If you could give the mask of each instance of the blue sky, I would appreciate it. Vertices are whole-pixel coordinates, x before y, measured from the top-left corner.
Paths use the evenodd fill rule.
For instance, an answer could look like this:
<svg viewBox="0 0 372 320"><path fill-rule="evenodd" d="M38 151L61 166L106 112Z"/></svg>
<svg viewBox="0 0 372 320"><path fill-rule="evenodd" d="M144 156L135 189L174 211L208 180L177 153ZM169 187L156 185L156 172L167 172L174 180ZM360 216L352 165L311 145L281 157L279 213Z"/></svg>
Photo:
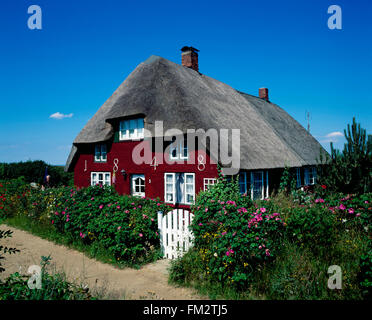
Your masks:
<svg viewBox="0 0 372 320"><path fill-rule="evenodd" d="M354 117L372 134L372 24L372 2L368 0L314 0L220 1L216 0L151 1L35 0L31 1L3 0L0 5L0 35L1 39L0 80L1 95L0 106L0 162L8 162L40 159L53 164L65 164L72 141L84 125L134 68L153 53L180 64L180 48L186 44L200 49L199 64L200 72L224 82L241 91L257 95L259 87L268 87L270 98L306 127L305 112L310 112L311 133L329 150L329 140L334 140L337 147L342 148L344 139L337 136ZM328 7L335 4L342 8L342 30L331 30L327 28ZM42 30L31 30L27 27L28 7L35 4L42 8ZM62 119L49 118L57 112L69 116Z"/></svg>

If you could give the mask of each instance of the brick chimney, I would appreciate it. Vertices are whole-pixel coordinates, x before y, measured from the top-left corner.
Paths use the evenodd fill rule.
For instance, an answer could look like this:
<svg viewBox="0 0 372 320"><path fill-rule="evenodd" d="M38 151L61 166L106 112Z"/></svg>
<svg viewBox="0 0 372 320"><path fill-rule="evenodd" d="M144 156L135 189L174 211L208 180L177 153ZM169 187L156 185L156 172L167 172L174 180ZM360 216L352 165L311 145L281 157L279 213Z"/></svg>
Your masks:
<svg viewBox="0 0 372 320"><path fill-rule="evenodd" d="M259 98L263 99L267 101L269 101L269 99L268 88L259 88Z"/></svg>
<svg viewBox="0 0 372 320"><path fill-rule="evenodd" d="M199 50L195 48L186 46L185 46L181 49L182 53L182 65L186 67L190 68L198 72L199 71L198 64L198 54Z"/></svg>

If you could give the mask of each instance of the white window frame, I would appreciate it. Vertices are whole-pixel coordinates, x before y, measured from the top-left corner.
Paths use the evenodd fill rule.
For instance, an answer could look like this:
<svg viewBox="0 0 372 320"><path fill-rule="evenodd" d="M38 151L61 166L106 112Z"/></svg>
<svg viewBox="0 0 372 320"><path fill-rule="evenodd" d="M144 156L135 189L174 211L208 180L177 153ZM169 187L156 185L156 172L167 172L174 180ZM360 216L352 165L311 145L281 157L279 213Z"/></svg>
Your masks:
<svg viewBox="0 0 372 320"><path fill-rule="evenodd" d="M131 177L132 195L134 196L141 197L145 197L146 184L145 175L143 174L133 174ZM144 191L142 192L136 192L136 181L134 180L139 179L143 180L144 184Z"/></svg>
<svg viewBox="0 0 372 320"><path fill-rule="evenodd" d="M186 138L182 138L184 139L177 139L171 143L169 150L169 156L170 160L187 160L189 157L189 152ZM173 151L176 150L176 156L173 156ZM184 155L184 151L187 150L187 156ZM176 145L174 144L177 142L178 142ZM186 140L186 144L185 142Z"/></svg>
<svg viewBox="0 0 372 320"><path fill-rule="evenodd" d="M176 190L176 174L183 174L184 176L184 187L183 191L184 197L184 202L179 204L192 205L195 201L195 173L164 173L164 201L165 203L169 203L176 204L177 197ZM171 192L167 192L167 176L171 176L172 178L172 190ZM190 183L187 183L187 178L188 176L192 176L192 190L191 192L187 192L187 185L190 185ZM168 201L168 197L167 197L170 193L172 196L172 201ZM193 200L191 202L187 200L189 195L190 196L191 196Z"/></svg>
<svg viewBox="0 0 372 320"><path fill-rule="evenodd" d="M93 186L97 184L107 185L111 186L111 173L109 172L91 172L91 186ZM99 179L99 175L101 174L103 175L102 179Z"/></svg>
<svg viewBox="0 0 372 320"><path fill-rule="evenodd" d="M185 196L185 204L190 205L194 203L195 201L195 174L193 173L184 173L184 177L185 184L184 182L185 188L184 192ZM187 192L187 185L192 185L192 190L191 192ZM187 183L187 177L190 176L192 177L192 183ZM192 197L192 201L188 201L188 196L190 196Z"/></svg>
<svg viewBox="0 0 372 320"><path fill-rule="evenodd" d="M170 203L175 204L176 202L176 182L175 173L165 173L164 176L164 202L166 203ZM171 176L172 178L171 185L172 183L172 190L171 192L167 192L167 176ZM170 194L172 195L172 200L170 201L167 200L167 195Z"/></svg>
<svg viewBox="0 0 372 320"><path fill-rule="evenodd" d="M296 188L300 188L302 186L301 173L301 168L296 168Z"/></svg>
<svg viewBox="0 0 372 320"><path fill-rule="evenodd" d="M217 179L215 178L204 178L203 181L204 189L203 189L204 191L208 190L208 188L216 183Z"/></svg>
<svg viewBox="0 0 372 320"><path fill-rule="evenodd" d="M312 166L314 167L305 168L304 170L305 176L305 185L315 185L316 183L317 176L316 167Z"/></svg>
<svg viewBox="0 0 372 320"><path fill-rule="evenodd" d="M107 162L107 148L106 144L97 144L95 145L94 160L96 162ZM98 153L98 158L97 156Z"/></svg>
<svg viewBox="0 0 372 320"><path fill-rule="evenodd" d="M119 139L120 141L125 140L139 140L144 138L144 118L137 118L133 119L129 119L120 121L119 128ZM130 133L131 129L133 130L133 134Z"/></svg>
<svg viewBox="0 0 372 320"><path fill-rule="evenodd" d="M262 192L261 196L261 200L263 200L265 197L265 186L264 175L264 171L253 171L255 172L251 172L251 177L250 182L251 180L251 198L253 201L254 197L254 182L255 182L254 178L254 174L261 174ZM266 177L267 183L266 194L268 194L268 173L266 170Z"/></svg>

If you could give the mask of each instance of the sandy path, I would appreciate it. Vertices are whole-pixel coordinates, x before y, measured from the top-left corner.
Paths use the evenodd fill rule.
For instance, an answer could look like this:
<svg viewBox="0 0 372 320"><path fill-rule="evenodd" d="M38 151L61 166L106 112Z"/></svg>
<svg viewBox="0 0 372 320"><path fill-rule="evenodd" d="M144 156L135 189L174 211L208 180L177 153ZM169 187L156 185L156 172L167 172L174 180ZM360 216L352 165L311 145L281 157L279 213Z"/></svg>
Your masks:
<svg viewBox="0 0 372 320"><path fill-rule="evenodd" d="M11 247L15 247L21 251L20 253L5 256L3 263L6 271L0 275L1 279L16 271L26 275L27 270L30 265L39 265L42 256L46 256L51 255L52 259L51 266L53 270L64 271L68 279L80 284L80 283L87 284L93 293L97 292L111 299L200 299L205 298L197 295L193 290L185 288L179 288L172 286L167 283L168 274L167 269L169 265L169 260L161 260L145 266L138 270L128 268L124 269L119 269L87 257L82 253L40 238L24 231L4 225L0 225L0 229L9 229L14 232L11 238L2 239L1 243L6 246Z"/></svg>

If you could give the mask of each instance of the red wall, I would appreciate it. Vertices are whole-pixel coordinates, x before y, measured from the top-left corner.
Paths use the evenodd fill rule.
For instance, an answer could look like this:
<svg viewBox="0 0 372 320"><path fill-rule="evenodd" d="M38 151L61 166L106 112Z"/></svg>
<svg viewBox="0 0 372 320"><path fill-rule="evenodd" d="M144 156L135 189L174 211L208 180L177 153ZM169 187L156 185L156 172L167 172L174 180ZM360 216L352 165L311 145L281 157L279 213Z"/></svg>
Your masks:
<svg viewBox="0 0 372 320"><path fill-rule="evenodd" d="M148 164L136 165L132 159L132 151L135 146L141 142L137 141L124 141L112 143L107 145L107 162L103 163L98 163L94 161L94 144L84 148L80 147L78 158L75 164L74 171L74 182L77 187L85 187L90 186L91 172L109 172L113 173L114 161L115 157L119 160L115 187L120 194L131 194L131 174L145 174L145 190L147 198L154 198L158 197L164 202L164 172L180 172L195 173L195 188L196 194L204 188L204 178L216 178L218 174L217 165L210 162L210 157L202 151L189 151L189 160L195 155L195 164L189 164L178 161L173 164L168 164L163 161L163 164L159 164L156 169ZM203 171L198 170L198 162L197 160L199 155L203 155L206 165ZM128 173L125 180L120 172L123 168ZM152 153L152 157L156 156L157 160L161 158L162 154L158 154ZM87 164L87 169L85 172L85 159ZM170 156L165 153L164 157Z"/></svg>

